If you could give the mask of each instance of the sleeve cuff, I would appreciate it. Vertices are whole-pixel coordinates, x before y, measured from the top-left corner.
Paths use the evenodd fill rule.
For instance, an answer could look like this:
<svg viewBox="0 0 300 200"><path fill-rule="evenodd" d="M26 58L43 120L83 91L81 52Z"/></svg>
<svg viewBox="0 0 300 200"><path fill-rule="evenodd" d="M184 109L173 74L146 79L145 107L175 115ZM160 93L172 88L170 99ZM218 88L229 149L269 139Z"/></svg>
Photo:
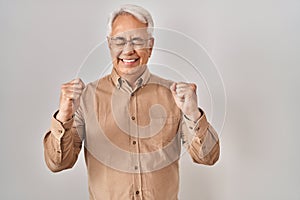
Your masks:
<svg viewBox="0 0 300 200"><path fill-rule="evenodd" d="M75 117L73 117L67 121L63 123L56 119L56 116L58 112L57 110L52 117L51 124L51 132L55 137L56 139L60 140L62 136L63 136L65 132L71 129L73 124L74 118Z"/></svg>
<svg viewBox="0 0 300 200"><path fill-rule="evenodd" d="M202 136L206 131L209 125L208 121L207 120L206 116L203 110L199 108L199 110L201 113L201 117L195 122L189 119L184 115L184 118L187 128L198 136Z"/></svg>

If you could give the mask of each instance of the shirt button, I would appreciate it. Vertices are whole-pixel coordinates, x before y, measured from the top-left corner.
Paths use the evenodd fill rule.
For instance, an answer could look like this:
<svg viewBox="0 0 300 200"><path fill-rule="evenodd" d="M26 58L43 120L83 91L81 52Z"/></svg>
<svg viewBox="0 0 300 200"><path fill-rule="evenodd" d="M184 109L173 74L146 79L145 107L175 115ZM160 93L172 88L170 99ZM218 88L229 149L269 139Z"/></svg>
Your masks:
<svg viewBox="0 0 300 200"><path fill-rule="evenodd" d="M61 151L59 150L57 150L57 153L61 153Z"/></svg>
<svg viewBox="0 0 300 200"><path fill-rule="evenodd" d="M58 130L59 133L63 133L63 131L62 130Z"/></svg>
<svg viewBox="0 0 300 200"><path fill-rule="evenodd" d="M135 117L133 116L130 118L133 120L135 120Z"/></svg>
<svg viewBox="0 0 300 200"><path fill-rule="evenodd" d="M139 191L136 191L136 195L140 194L139 193Z"/></svg>
<svg viewBox="0 0 300 200"><path fill-rule="evenodd" d="M134 146L136 143L136 141L131 142L133 143Z"/></svg>
<svg viewBox="0 0 300 200"><path fill-rule="evenodd" d="M131 96L134 96L134 93L131 93Z"/></svg>
<svg viewBox="0 0 300 200"><path fill-rule="evenodd" d="M137 170L138 168L138 166L135 166L134 169Z"/></svg>

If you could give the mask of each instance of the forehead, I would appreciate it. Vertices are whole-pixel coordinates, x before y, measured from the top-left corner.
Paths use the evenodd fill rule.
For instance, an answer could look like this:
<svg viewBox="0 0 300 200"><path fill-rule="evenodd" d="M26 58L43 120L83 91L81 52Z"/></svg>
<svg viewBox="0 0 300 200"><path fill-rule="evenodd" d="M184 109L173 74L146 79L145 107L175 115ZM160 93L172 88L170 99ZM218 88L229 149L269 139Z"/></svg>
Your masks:
<svg viewBox="0 0 300 200"><path fill-rule="evenodd" d="M114 36L142 36L146 34L147 36L147 24L145 24L141 22L133 16L129 14L122 14L118 16L117 16L113 22L112 26L112 30L111 35Z"/></svg>

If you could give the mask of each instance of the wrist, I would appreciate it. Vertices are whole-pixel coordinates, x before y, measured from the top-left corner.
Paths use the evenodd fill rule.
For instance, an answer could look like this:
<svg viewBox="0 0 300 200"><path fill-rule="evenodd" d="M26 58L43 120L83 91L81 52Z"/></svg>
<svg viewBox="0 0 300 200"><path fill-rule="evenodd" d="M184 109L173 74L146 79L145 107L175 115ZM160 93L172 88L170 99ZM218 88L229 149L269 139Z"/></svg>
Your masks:
<svg viewBox="0 0 300 200"><path fill-rule="evenodd" d="M195 122L199 120L202 114L201 113L199 109L197 109L193 112L188 114L185 114L186 117L192 121L194 121Z"/></svg>
<svg viewBox="0 0 300 200"><path fill-rule="evenodd" d="M58 112L55 117L55 119L56 119L62 123L63 123L69 120L73 117L73 116L72 112L71 114L69 113L67 113L59 111Z"/></svg>

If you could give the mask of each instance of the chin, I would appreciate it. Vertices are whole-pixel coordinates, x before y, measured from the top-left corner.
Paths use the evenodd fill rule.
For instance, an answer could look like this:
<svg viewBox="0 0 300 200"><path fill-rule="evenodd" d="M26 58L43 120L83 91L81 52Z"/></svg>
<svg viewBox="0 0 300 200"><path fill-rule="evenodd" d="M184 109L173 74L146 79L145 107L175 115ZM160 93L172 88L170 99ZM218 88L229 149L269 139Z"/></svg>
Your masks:
<svg viewBox="0 0 300 200"><path fill-rule="evenodd" d="M136 66L129 66L131 67L125 66L117 66L116 69L120 76L121 75L141 75L145 69L146 65L138 65Z"/></svg>
<svg viewBox="0 0 300 200"><path fill-rule="evenodd" d="M141 67L139 66L135 66L137 67L130 67L132 68L124 67L117 68L117 71L121 74L127 75L131 75L139 73L139 72L141 69Z"/></svg>

